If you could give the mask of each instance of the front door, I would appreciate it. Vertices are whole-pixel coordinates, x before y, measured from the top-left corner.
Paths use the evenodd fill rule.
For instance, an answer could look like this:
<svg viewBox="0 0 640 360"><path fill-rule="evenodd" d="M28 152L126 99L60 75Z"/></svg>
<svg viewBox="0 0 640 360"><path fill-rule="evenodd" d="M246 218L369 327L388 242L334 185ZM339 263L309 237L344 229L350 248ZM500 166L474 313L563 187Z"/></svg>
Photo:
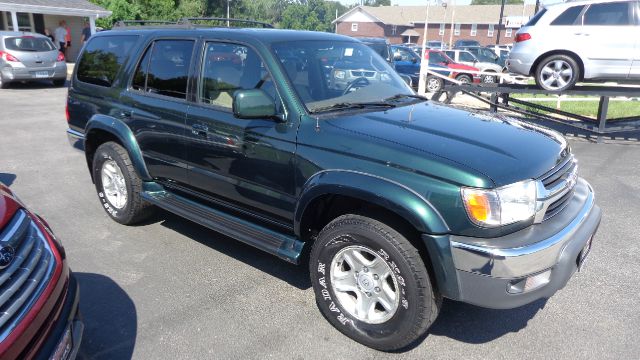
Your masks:
<svg viewBox="0 0 640 360"><path fill-rule="evenodd" d="M195 40L185 40L167 39L157 40L150 44L137 65L134 77L128 89L122 96L122 101L130 109L122 115L130 118L129 124L140 147L151 177L186 183L186 155L184 142L186 114L188 110L187 95L188 81L193 56Z"/></svg>
<svg viewBox="0 0 640 360"><path fill-rule="evenodd" d="M197 102L189 109L187 117L187 142L190 186L205 195L218 205L230 207L249 215L254 215L268 221L287 226L291 225L296 201L293 171L296 145L296 132L297 122L284 116L282 120L270 119L240 119L235 117L232 110L234 91L241 89L263 89L274 98L281 114L285 112L270 75L261 59L250 46L223 42L205 42L198 68Z"/></svg>

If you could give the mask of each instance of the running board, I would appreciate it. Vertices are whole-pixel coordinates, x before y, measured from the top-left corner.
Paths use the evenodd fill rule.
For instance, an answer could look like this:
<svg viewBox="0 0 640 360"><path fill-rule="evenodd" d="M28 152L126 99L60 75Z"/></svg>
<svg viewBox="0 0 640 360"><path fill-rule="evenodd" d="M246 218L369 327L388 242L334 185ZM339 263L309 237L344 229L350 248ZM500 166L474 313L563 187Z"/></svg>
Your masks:
<svg viewBox="0 0 640 360"><path fill-rule="evenodd" d="M291 263L298 264L304 243L294 238L230 215L213 208L203 205L179 195L164 190L162 191L145 191L141 193L143 199L147 202L225 235L243 242L266 252L277 256Z"/></svg>

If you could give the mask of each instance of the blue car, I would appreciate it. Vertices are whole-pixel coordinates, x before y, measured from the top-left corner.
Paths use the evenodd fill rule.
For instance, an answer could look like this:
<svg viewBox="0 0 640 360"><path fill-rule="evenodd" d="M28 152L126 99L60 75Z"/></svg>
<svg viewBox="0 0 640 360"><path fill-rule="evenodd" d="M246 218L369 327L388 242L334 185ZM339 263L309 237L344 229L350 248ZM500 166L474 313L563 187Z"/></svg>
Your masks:
<svg viewBox="0 0 640 360"><path fill-rule="evenodd" d="M420 56L414 51L407 47L401 46L392 46L393 60L396 71L401 74L408 75L411 79L414 87L418 87L421 62ZM435 76L429 75L427 82L427 90L431 92L440 90L444 82L442 79ZM448 77L450 76L450 70L446 66L434 64L429 64L430 68L435 72L443 76Z"/></svg>

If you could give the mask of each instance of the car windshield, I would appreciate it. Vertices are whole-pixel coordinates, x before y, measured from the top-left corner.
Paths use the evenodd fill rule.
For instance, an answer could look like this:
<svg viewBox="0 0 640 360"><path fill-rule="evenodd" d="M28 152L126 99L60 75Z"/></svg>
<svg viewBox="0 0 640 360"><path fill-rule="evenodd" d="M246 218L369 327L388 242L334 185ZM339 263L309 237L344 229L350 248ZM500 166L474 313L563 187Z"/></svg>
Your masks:
<svg viewBox="0 0 640 360"><path fill-rule="evenodd" d="M45 38L36 37L30 36L25 36L21 37L13 37L5 39L5 48L9 50L19 51L40 52L51 51L55 49L54 45L49 39Z"/></svg>
<svg viewBox="0 0 640 360"><path fill-rule="evenodd" d="M346 104L353 105L358 105L378 103L397 95L403 95L414 96L413 92L399 76L381 56L366 45L359 42L347 41L292 41L273 44L273 50L276 56L280 61L291 83L302 101L310 112L319 112L341 108L347 108Z"/></svg>
<svg viewBox="0 0 640 360"><path fill-rule="evenodd" d="M384 59L389 59L390 57L387 45L384 43L364 43L368 46L381 56Z"/></svg>

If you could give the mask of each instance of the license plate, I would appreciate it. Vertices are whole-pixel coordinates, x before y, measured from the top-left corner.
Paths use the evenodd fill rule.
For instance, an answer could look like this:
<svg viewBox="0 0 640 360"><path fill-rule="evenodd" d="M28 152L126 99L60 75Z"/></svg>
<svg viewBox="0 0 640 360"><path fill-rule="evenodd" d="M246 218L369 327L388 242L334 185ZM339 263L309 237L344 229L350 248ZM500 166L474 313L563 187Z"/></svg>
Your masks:
<svg viewBox="0 0 640 360"><path fill-rule="evenodd" d="M588 239L588 240L584 247L583 248L580 253L580 258L578 268L579 272L582 268L584 263L591 250L593 235Z"/></svg>
<svg viewBox="0 0 640 360"><path fill-rule="evenodd" d="M35 72L35 77L38 78L48 78L49 76L49 72L47 71L39 71Z"/></svg>

